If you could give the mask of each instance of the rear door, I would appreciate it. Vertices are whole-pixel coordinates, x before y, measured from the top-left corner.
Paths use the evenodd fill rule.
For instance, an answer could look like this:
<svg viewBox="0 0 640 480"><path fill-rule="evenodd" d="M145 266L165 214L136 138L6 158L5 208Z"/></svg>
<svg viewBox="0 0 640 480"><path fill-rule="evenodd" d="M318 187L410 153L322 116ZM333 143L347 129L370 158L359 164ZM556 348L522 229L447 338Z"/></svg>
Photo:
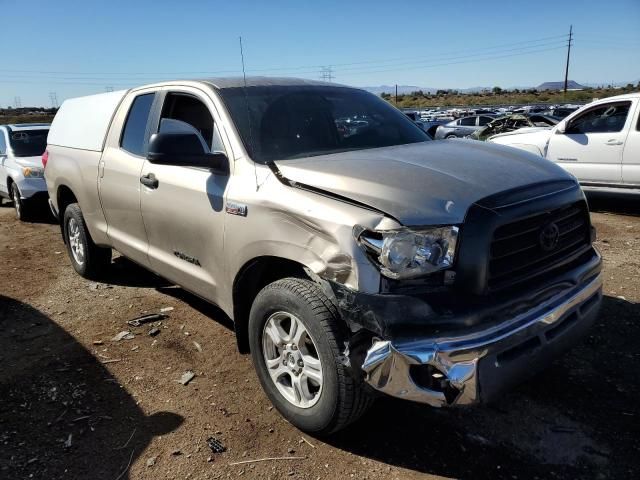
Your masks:
<svg viewBox="0 0 640 480"><path fill-rule="evenodd" d="M623 182L625 186L635 186L640 188L640 100L635 100L634 105L635 113L631 117L630 128L624 145L622 169Z"/></svg>
<svg viewBox="0 0 640 480"><path fill-rule="evenodd" d="M225 286L220 284L224 276L225 261L223 250L225 216L224 201L229 176L214 173L206 168L153 164L147 161L143 167L142 176L155 176L156 185L142 187L141 208L149 243L148 257L153 270L191 291L205 298L215 300L219 289ZM158 109L160 115L153 128L153 132L170 133L174 132L197 133L208 151L230 153L230 148L224 146L219 126L219 117L209 94L194 87L167 87L162 91Z"/></svg>
<svg viewBox="0 0 640 480"><path fill-rule="evenodd" d="M456 130L456 134L460 137L469 135L473 133L476 129L477 117L473 116L465 117L459 120L459 126Z"/></svg>
<svg viewBox="0 0 640 480"><path fill-rule="evenodd" d="M127 257L146 267L149 263L147 255L148 243L140 208L140 196L141 190L140 177L148 146L150 122L150 118L156 96L156 89L147 89L138 91L126 97L115 118L109 133L103 155L99 165L99 190L101 204L108 224L107 231L114 248Z"/></svg>
<svg viewBox="0 0 640 480"><path fill-rule="evenodd" d="M546 158L557 163L576 176L581 183L596 185L620 185L622 181L622 153L629 119L630 101L619 101L600 104L593 107L568 120L564 133L555 132L551 137L548 144Z"/></svg>

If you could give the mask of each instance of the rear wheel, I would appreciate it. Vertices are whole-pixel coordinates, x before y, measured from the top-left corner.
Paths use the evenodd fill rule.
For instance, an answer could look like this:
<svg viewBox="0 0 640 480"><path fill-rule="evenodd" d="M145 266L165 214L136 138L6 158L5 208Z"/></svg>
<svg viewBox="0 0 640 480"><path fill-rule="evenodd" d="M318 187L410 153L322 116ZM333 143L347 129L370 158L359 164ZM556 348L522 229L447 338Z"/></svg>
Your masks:
<svg viewBox="0 0 640 480"><path fill-rule="evenodd" d="M108 267L111 261L112 251L110 248L98 247L93 241L86 226L82 213L78 204L74 203L67 206L64 213L63 222L63 226L64 238L72 265L78 274L86 278L95 279Z"/></svg>
<svg viewBox="0 0 640 480"><path fill-rule="evenodd" d="M285 418L301 430L320 435L326 435L341 429L360 417L371 403L371 398L363 389L362 378L353 371L343 351L348 338L348 332L335 307L320 288L310 280L294 278L286 278L270 284L259 293L252 306L249 323L249 337L253 362L263 388L273 404Z"/></svg>
<svg viewBox="0 0 640 480"><path fill-rule="evenodd" d="M458 137L454 134L450 134L445 136L445 139L454 139Z"/></svg>

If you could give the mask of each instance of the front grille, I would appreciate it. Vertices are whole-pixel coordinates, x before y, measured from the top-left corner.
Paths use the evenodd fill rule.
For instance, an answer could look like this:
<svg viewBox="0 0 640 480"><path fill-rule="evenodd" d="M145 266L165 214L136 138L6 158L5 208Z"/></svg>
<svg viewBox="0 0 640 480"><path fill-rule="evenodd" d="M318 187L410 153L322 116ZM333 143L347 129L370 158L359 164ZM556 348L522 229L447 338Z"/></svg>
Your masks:
<svg viewBox="0 0 640 480"><path fill-rule="evenodd" d="M494 232L490 248L490 257L487 284L489 290L499 290L532 279L570 262L590 248L590 222L585 202L576 203L522 219L498 227ZM556 224L558 235L555 248L544 250L540 238L542 230L551 224Z"/></svg>

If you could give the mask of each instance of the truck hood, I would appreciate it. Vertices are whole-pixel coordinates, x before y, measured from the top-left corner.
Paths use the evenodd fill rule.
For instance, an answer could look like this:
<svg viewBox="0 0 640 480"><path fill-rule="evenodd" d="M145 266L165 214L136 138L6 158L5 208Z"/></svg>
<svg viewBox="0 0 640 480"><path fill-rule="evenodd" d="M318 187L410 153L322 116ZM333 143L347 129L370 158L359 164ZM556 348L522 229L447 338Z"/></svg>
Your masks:
<svg viewBox="0 0 640 480"><path fill-rule="evenodd" d="M553 163L526 152L473 140L436 141L347 152L275 162L281 173L286 179L353 200L386 213L407 226L458 224L462 222L466 212L473 203L492 194L535 183L571 178L565 171Z"/></svg>
<svg viewBox="0 0 640 480"><path fill-rule="evenodd" d="M513 131L501 133L492 136L487 140L492 140L498 138L509 136L517 135L528 134L536 132L549 132L554 127L524 127ZM546 136L548 137L548 133Z"/></svg>

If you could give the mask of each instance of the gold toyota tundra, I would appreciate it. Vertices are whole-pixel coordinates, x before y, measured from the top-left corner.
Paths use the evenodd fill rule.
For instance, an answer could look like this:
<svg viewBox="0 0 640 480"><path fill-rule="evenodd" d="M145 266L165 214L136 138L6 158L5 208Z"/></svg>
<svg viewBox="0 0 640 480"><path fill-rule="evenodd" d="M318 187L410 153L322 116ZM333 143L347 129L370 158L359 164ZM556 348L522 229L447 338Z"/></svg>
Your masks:
<svg viewBox="0 0 640 480"><path fill-rule="evenodd" d="M162 83L65 101L54 120L43 159L52 212L58 217L73 266L80 275L93 279L109 268L112 249L218 306L233 320L240 352L250 352L264 392L286 419L304 431L329 435L359 418L378 392L435 406L467 405L489 400L541 368L580 338L596 317L602 294L601 259L592 246L594 235L585 198L575 179L555 164L524 151L473 141L433 141L401 112L378 97L358 89L332 84L284 78L234 78Z"/></svg>

